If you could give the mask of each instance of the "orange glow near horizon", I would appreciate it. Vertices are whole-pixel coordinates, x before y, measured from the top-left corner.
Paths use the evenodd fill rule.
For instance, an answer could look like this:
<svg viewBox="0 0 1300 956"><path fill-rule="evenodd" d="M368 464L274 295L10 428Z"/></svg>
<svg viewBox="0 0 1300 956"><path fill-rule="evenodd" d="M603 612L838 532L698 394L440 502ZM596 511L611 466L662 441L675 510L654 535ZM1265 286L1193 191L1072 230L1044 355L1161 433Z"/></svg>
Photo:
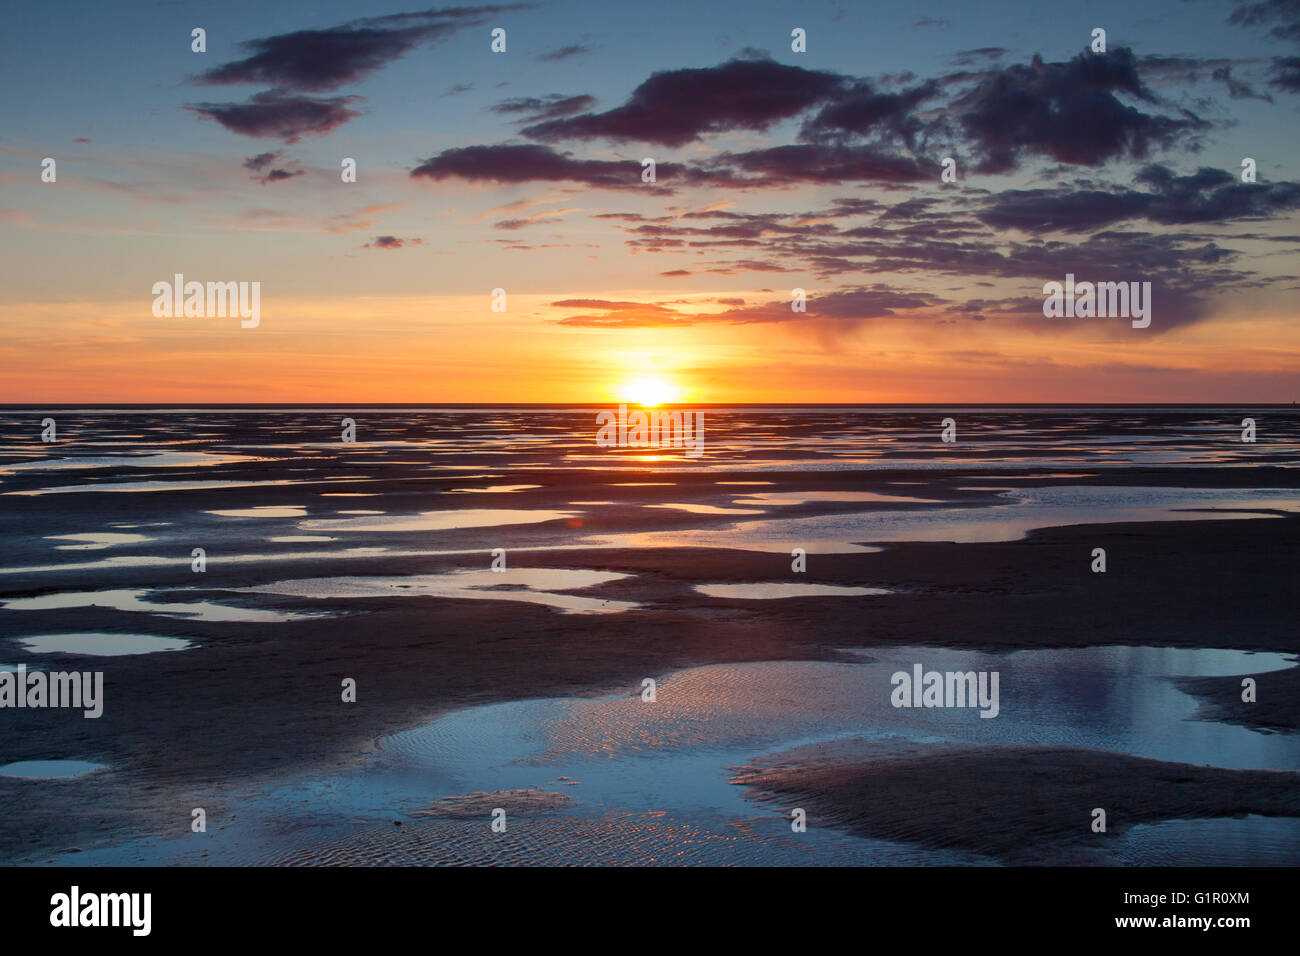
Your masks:
<svg viewBox="0 0 1300 956"><path fill-rule="evenodd" d="M122 403L507 402L627 404L649 408L681 404L912 402L1289 402L1300 397L1295 370L1300 352L1300 325L1289 310L1241 311L1151 336L1118 337L1099 327L1056 329L982 323L946 327L941 338L915 320L885 321L821 338L799 324L699 324L685 328L621 329L566 327L553 322L552 302L569 290L516 298L487 335L481 323L482 296L294 297L266 299L259 328L241 329L238 320L155 318L147 295L133 300L0 303L0 325L14 331L0 342L0 403ZM640 290L615 290L610 299L630 302Z"/></svg>
<svg viewBox="0 0 1300 956"><path fill-rule="evenodd" d="M652 408L680 401L683 390L676 382L664 376L655 375L653 376L642 376L624 383L618 390L619 399L647 408Z"/></svg>

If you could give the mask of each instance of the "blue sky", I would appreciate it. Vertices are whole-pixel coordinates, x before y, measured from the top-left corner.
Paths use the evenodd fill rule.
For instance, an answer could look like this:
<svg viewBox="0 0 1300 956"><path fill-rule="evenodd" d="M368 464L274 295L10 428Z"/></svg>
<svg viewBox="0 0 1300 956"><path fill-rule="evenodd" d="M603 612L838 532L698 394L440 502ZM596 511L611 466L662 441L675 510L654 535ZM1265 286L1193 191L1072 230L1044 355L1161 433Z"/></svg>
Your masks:
<svg viewBox="0 0 1300 956"><path fill-rule="evenodd" d="M313 297L350 303L373 318L372 330L412 333L422 297L440 302L427 329L471 353L479 316L465 316L462 302L502 286L534 300L499 320L554 363L574 349L645 356L732 397L745 392L736 376L761 346L782 346L794 380L835 381L834 400L882 398L860 391L852 375L865 356L891 358L894 392L913 379L933 389L950 360L915 343L917 326L977 315L985 330L956 331L961 353L984 370L944 386L990 398L986 384L1024 375L1016 395L1038 395L1051 383L1017 371L1044 339L1024 303L1055 273L1017 275L1007 266L982 275L969 244L983 244L1009 259L1043 250L1046 271L1070 259L1045 255L1053 244L1079 243L1081 268L1106 263L1150 270L1167 285L1168 319L1152 341L1188 332L1190 350L1144 344L1142 361L1123 379L1134 394L1182 400L1205 383L1224 398L1252 381L1278 401L1294 390L1295 204L1288 188L1274 188L1268 202L1231 185L1194 180L1202 167L1235 174L1244 155L1257 158L1261 183L1286 185L1297 178L1297 94L1279 80L1279 63L1296 55L1298 35L1286 4L1167 0L1167 3L544 3L481 13L309 98L345 98L355 117L297 138L243 135L192 108L242 102L268 89L270 83L202 83L200 74L240 62L251 54L245 44L425 9L408 3L57 3L13 8L0 38L8 100L0 139L0 251L6 321L25 324L7 358L34 371L17 388L31 388L39 371L66 383L77 368L97 367L88 322L115 330L107 338L127 352L132 343L155 357L135 371L158 384L150 398L174 394L194 380L160 369L203 368L209 331L133 330L130 318L151 283L174 273L263 281L271 310L310 312ZM656 74L702 70L702 84L736 58L902 94L932 82L925 99L898 115L923 130L923 148L874 128L862 140L912 164L913 172L882 182L871 177L773 178L772 166L732 187L768 148L804 143L816 98L788 115L749 126L726 116L684 143L638 142L636 135L546 138L500 110L515 98L590 97L581 111L597 127ZM1067 65L1086 49L1094 26L1107 30L1108 56L1128 64L1148 95L1106 93L1115 106L1187 128L1153 136L1143 154L1116 147L1081 158L1032 130L1024 143L1012 136L971 134L970 112L1004 123L990 92L1003 79L1023 83L1035 55L1073 83ZM632 184L646 155L703 176L656 191L520 175L507 181L465 172L454 152L527 146L579 162L627 163ZM1071 194L1145 205L1148 193L1163 190L1156 213L1053 225ZM761 238L706 237L686 220L761 217ZM829 306L796 329L778 302L796 284ZM1076 353L1065 377L1073 401L1097 388L1095 358ZM825 240L823 214L852 199L876 204ZM1071 330L1052 354L1089 349L1124 333ZM945 189L928 171L949 150L960 158L960 182ZM1010 138L1014 161L977 170L981 147ZM239 360L246 345L218 347L239 377L257 378L260 365ZM69 348L91 365L33 364L33 355ZM491 362L445 366L456 382L480 377ZM1246 306L1267 318L1244 342L1238 314ZM290 350L310 326L271 324ZM337 174L342 157L356 158L359 182L344 185ZM911 232L866 236L905 212ZM554 302L634 302L646 309L576 306L567 311ZM492 54L489 30L503 26L509 35L506 54ZM39 160L56 158L57 185L39 182ZM20 316L34 310L50 318L45 338ZM1155 163L1173 177L1165 187L1139 174ZM1027 202L1040 225L1007 227ZM207 30L207 53L190 52L190 29ZM808 50L791 52L793 27L807 30ZM690 95L655 108L692 111ZM1215 302L1215 289L1233 286L1229 303ZM877 246L846 245L855 230ZM319 334L344 334L323 317Z"/></svg>

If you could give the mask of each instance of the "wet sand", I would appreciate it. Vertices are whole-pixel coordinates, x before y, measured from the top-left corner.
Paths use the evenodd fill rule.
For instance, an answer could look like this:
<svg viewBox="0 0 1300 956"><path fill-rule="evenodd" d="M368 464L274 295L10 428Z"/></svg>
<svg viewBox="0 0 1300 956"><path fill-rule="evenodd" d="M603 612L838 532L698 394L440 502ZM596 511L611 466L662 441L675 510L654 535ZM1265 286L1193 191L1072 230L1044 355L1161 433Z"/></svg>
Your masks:
<svg viewBox="0 0 1300 956"><path fill-rule="evenodd" d="M1294 732L1300 729L1300 669L1293 669L1258 675L1246 674L1230 678L1184 678L1178 682L1183 690L1202 699L1203 703L1199 716L1203 719L1223 721L1267 732ZM1243 681L1246 676L1256 681L1255 701L1243 701Z"/></svg>
<svg viewBox="0 0 1300 956"><path fill-rule="evenodd" d="M670 669L733 661L826 659L838 648L894 644L933 644L998 649L1135 643L1158 646L1294 650L1295 579L1271 555L1300 546L1300 518L1051 530L1033 533L1027 541L977 545L911 544L863 555L839 556L817 574L821 582L891 587L897 593L881 596L744 601L706 598L693 590L694 582L778 579L789 566L786 556L733 552L546 554L545 563L635 574L598 592L645 606L613 618L563 615L535 605L412 598L407 603L359 602L364 611L346 617L284 622L256 631L237 624L185 622L179 630L203 648L152 655L144 668L126 658L84 658L77 666L104 670L109 705L98 721L51 709L10 711L8 760L73 756L110 765L95 781L93 801L69 788L33 804L23 782L0 779L0 841L12 860L174 825L184 833L192 806L224 806L233 791L284 774L339 769L372 749L375 738L461 707L500 700L588 694ZM50 633L86 626L86 611L33 611L29 630ZM1085 570L1088 550L1103 539L1131 570L1094 575ZM1295 722L1298 695L1266 691L1268 720ZM349 676L359 684L357 704L340 703L340 681ZM1240 680L1211 678L1199 683L1238 691ZM97 632L122 624L106 610ZM46 658L46 667L67 667L63 658Z"/></svg>
<svg viewBox="0 0 1300 956"><path fill-rule="evenodd" d="M195 438L197 449L250 457L202 467L69 469L56 475L23 468L0 475L0 525L7 569L96 561L86 568L0 574L0 600L113 588L151 591L150 600L171 603L207 601L280 614L332 613L256 624L84 607L0 611L0 660L53 669L103 670L107 704L98 721L57 710L6 710L4 760L80 759L108 765L88 777L41 783L0 777L0 862L38 860L68 848L103 847L138 837L187 833L192 807L204 806L213 821L236 811L242 792L298 774L322 774L357 765L382 737L468 706L527 698L596 695L673 669L727 662L835 659L841 648L918 645L1006 649L1111 644L1294 652L1300 515L1076 526L1033 530L1022 539L984 543L894 542L874 551L808 555L808 572L792 575L790 554L713 548L596 548L580 542L609 535L728 528L750 516L645 506L666 503L730 507L733 494L863 493L935 500L939 505L874 502L872 510L992 505L992 494L969 486L1053 486L1063 480L1005 461L950 470L745 470L745 453L706 472L688 463L651 466L621 455L616 472L550 468L554 449L497 451L488 435L481 460L454 441L435 451L373 444L339 451L334 425L285 414L272 423L251 417L231 436ZM485 570L495 546L508 546L510 568L564 568L629 575L579 592L585 598L636 604L617 614L573 614L527 602L437 597L353 598L341 603L247 591L273 582L350 575L422 575ZM1252 467L1055 468L1071 485L1296 489L1300 478L1285 454L1262 447ZM582 513L530 525L405 533L309 531L327 542L248 543L286 534L303 521L351 520L344 510L406 515L471 507ZM65 633L137 634L190 640L193 648L143 656L111 657L29 654L18 638ZM695 586L765 581L882 589L891 593L756 600L708 597ZM1295 670L1265 677L1248 726L1295 728ZM197 490L12 494L63 485L96 487L130 479L235 483ZM1205 678L1189 688L1222 705L1213 718L1240 722L1238 678ZM832 500L780 506L781 517L851 514L864 504ZM111 524L110 532L146 536L97 550L51 550ZM801 456L824 454L811 424L776 436L767 457L806 439ZM265 449L292 429L319 437L287 463ZM365 418L370 440L408 440L412 429ZM983 454L975 441L943 453L956 464ZM208 572L190 572L190 548L208 548ZM1090 551L1107 548L1108 573L1089 573ZM199 414L186 426L161 422L175 439L204 426ZM340 702L342 679L357 681L357 703ZM254 509L283 508L282 517L231 517ZM248 552L275 553L274 564L237 560ZM347 547L390 547L349 560ZM161 555L160 565L116 564ZM112 424L89 422L85 431L113 432ZM479 495L455 489L512 487Z"/></svg>
<svg viewBox="0 0 1300 956"><path fill-rule="evenodd" d="M922 747L846 741L774 755L737 770L734 781L765 803L806 811L807 825L837 828L860 836L913 843L931 848L955 848L990 856L1012 865L1068 865L1105 863L1114 844L1135 825L1160 821L1255 815L1300 817L1300 772L1227 770L1150 760L1115 753L1071 748L1029 747ZM1105 810L1105 833L1093 831L1094 810Z"/></svg>

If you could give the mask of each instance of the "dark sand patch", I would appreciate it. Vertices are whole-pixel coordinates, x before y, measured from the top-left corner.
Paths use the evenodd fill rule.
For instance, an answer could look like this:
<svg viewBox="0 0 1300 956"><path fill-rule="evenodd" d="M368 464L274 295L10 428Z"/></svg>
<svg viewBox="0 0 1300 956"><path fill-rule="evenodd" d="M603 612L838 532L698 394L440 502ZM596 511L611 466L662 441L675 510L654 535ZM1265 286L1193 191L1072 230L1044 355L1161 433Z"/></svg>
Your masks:
<svg viewBox="0 0 1300 956"><path fill-rule="evenodd" d="M1152 760L1114 753L1077 748L918 746L909 744L850 741L802 748L759 759L737 770L732 782L745 787L755 799L786 808L803 807L809 827L827 826L859 836L984 854L1015 865L1107 863L1114 841L1135 824L1246 815L1300 817L1300 772L1228 770ZM1106 810L1107 833L1092 833L1093 809Z"/></svg>
<svg viewBox="0 0 1300 956"><path fill-rule="evenodd" d="M1178 680L1179 688L1202 699L1201 707L1197 719L1221 721L1263 731L1295 731L1300 729L1300 668L1294 667L1285 670L1235 676L1182 678ZM1242 700L1244 677L1253 677L1256 682L1256 701L1248 703Z"/></svg>

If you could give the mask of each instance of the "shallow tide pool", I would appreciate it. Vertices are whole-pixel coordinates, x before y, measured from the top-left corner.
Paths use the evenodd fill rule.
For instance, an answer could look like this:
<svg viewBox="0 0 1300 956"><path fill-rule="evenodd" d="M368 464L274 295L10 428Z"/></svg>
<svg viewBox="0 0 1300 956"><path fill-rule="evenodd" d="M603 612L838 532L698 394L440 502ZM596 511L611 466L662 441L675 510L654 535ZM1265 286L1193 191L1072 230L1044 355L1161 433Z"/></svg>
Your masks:
<svg viewBox="0 0 1300 956"><path fill-rule="evenodd" d="M377 741L376 750L349 772L282 782L247 797L230 823L201 842L149 841L77 856L79 862L200 862L210 863L289 862L418 862L637 863L670 861L721 864L986 864L997 862L969 854L862 838L815 826L795 840L778 809L755 803L730 782L731 770L755 757L813 743L852 738L957 745L1019 744L1096 748L1156 759L1241 769L1300 769L1300 738L1196 719L1197 701L1180 690L1173 677L1259 674L1296 665L1284 654L1132 647L1029 650L998 654L924 646L846 651L841 661L767 662L700 667L658 675L654 702L644 701L639 681L601 697L527 700L469 708ZM1231 864L1247 853L1271 862L1300 861L1300 820L1246 817L1235 819L1160 822L1135 827L1114 845L1114 862L1134 865L1172 859L1184 864ZM891 675L919 663L927 670L998 670L1000 677L1000 716L983 720L975 709L897 709L890 703ZM500 805L514 821L510 839L492 839L487 813ZM476 809L427 818L422 810L452 796Z"/></svg>

